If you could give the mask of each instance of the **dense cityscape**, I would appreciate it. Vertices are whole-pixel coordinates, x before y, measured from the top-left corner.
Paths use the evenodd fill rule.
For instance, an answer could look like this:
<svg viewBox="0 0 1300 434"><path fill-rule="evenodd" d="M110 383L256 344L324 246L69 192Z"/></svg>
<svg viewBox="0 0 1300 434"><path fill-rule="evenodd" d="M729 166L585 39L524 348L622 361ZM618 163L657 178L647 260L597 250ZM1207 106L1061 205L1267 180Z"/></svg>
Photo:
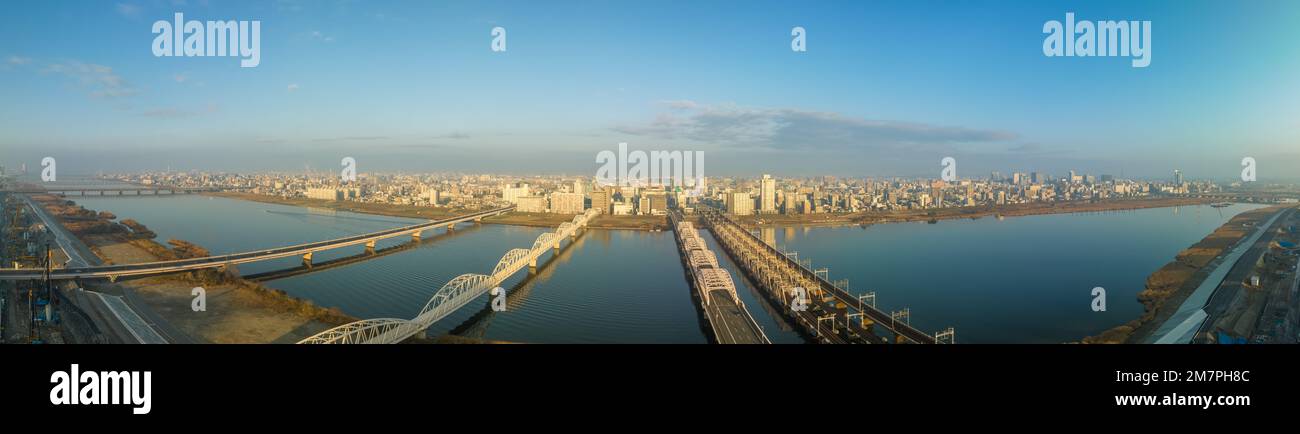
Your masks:
<svg viewBox="0 0 1300 434"><path fill-rule="evenodd" d="M102 178L147 186L162 185L190 188L206 187L237 190L265 196L466 209L481 209L506 203L517 205L519 211L577 214L589 208L611 215L666 215L668 199L688 206L698 199L722 203L733 215L844 213L1000 205L1041 202L1092 201L1152 197L1197 195L1222 192L1225 186L1209 181L1184 180L1178 170L1166 181L1144 181L1118 179L1110 175L1071 174L1057 177L1040 173L1013 173L1008 177L994 171L988 178L955 180L887 179L824 177L780 180L769 175L752 178L711 178L702 196L691 196L679 186L604 186L594 178L554 176L445 175L361 174L354 183L341 183L336 174L237 174L188 172L106 175ZM1227 185L1230 189L1242 185L1238 182Z"/></svg>

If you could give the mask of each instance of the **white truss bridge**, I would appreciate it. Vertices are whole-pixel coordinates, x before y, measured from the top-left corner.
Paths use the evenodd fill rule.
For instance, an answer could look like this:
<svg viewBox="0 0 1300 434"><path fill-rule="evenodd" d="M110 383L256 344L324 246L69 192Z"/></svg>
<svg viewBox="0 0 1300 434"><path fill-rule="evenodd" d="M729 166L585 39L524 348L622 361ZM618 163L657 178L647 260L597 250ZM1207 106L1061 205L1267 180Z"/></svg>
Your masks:
<svg viewBox="0 0 1300 434"><path fill-rule="evenodd" d="M388 344L397 343L424 331L433 324L496 287L515 273L527 266L535 267L539 257L549 249L558 250L565 237L573 238L597 213L594 209L583 214L575 216L572 221L560 224L556 231L541 234L529 249L518 248L508 251L498 262L490 274L463 274L452 279L435 292L431 298L413 319L384 318L360 320L327 330L302 340L299 344Z"/></svg>

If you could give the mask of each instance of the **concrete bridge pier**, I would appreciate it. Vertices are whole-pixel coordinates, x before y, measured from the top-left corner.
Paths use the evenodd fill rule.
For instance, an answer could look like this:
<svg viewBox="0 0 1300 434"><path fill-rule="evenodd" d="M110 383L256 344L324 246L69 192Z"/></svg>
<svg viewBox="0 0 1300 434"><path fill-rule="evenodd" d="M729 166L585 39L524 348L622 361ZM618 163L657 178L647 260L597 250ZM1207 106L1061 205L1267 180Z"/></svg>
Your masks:
<svg viewBox="0 0 1300 434"><path fill-rule="evenodd" d="M312 261L313 253L315 252L308 252L302 256L302 261L304 266L309 267L313 266L312 265Z"/></svg>
<svg viewBox="0 0 1300 434"><path fill-rule="evenodd" d="M376 241L374 240L370 240L372 241L367 242L365 246L367 255L368 254L373 254L375 253L375 249Z"/></svg>
<svg viewBox="0 0 1300 434"><path fill-rule="evenodd" d="M413 243L417 243L420 242L421 238L421 231L416 231L411 234Z"/></svg>

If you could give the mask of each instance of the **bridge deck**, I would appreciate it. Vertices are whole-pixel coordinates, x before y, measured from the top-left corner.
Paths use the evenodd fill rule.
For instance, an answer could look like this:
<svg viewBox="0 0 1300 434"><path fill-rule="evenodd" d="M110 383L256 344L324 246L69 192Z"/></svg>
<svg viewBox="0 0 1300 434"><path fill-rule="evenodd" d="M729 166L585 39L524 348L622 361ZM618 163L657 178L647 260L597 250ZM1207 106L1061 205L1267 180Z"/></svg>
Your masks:
<svg viewBox="0 0 1300 434"><path fill-rule="evenodd" d="M714 332L716 341L721 344L761 344L768 343L761 330L754 326L750 315L743 305L737 305L728 295L720 294L714 294L710 303L705 303L705 312L708 320Z"/></svg>
<svg viewBox="0 0 1300 434"><path fill-rule="evenodd" d="M330 250L399 236L415 234L441 227L510 211L514 206L501 208L386 230L329 240L255 251L188 259L131 264L87 267L74 267L58 269L51 273L51 279L95 278L160 274L210 268L296 256L300 256L318 251ZM16 280L37 279L42 277L40 270L7 268L0 270L0 280Z"/></svg>

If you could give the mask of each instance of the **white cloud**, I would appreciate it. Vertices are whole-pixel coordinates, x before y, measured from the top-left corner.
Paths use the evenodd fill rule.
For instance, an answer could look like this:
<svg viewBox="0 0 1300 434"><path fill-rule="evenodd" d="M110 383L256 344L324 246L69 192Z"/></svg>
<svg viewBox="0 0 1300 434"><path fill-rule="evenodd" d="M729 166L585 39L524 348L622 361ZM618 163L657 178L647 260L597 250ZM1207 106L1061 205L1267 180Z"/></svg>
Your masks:
<svg viewBox="0 0 1300 434"><path fill-rule="evenodd" d="M148 110L141 113L142 116L165 119L184 118L213 113L218 112L218 108L215 104L211 104L200 110L195 110L183 108L170 107Z"/></svg>
<svg viewBox="0 0 1300 434"><path fill-rule="evenodd" d="M319 31L315 31L310 32L309 37L314 40L317 40L325 42L333 42L335 37L327 35Z"/></svg>
<svg viewBox="0 0 1300 434"><path fill-rule="evenodd" d="M82 63L76 60L59 63L53 63L41 72L59 74L72 79L80 85L90 90L90 95L95 97L112 98L129 96L137 94L138 90L129 85L123 78L115 73L112 68L104 65Z"/></svg>
<svg viewBox="0 0 1300 434"><path fill-rule="evenodd" d="M299 85L295 83L292 83L287 85L287 91L290 92L294 92L300 89Z"/></svg>
<svg viewBox="0 0 1300 434"><path fill-rule="evenodd" d="M680 140L731 147L797 150L836 149L880 150L907 150L941 149L964 143L1005 142L1017 139L1017 134L1003 131L932 125L923 123L857 118L834 113L785 108L760 108L731 105L705 105L683 100L661 102L673 111L658 114L654 120L645 125L619 126L613 129L619 133L671 140Z"/></svg>
<svg viewBox="0 0 1300 434"><path fill-rule="evenodd" d="M141 17L141 9L138 5L127 3L116 3L115 9L119 14L125 17L134 19Z"/></svg>

